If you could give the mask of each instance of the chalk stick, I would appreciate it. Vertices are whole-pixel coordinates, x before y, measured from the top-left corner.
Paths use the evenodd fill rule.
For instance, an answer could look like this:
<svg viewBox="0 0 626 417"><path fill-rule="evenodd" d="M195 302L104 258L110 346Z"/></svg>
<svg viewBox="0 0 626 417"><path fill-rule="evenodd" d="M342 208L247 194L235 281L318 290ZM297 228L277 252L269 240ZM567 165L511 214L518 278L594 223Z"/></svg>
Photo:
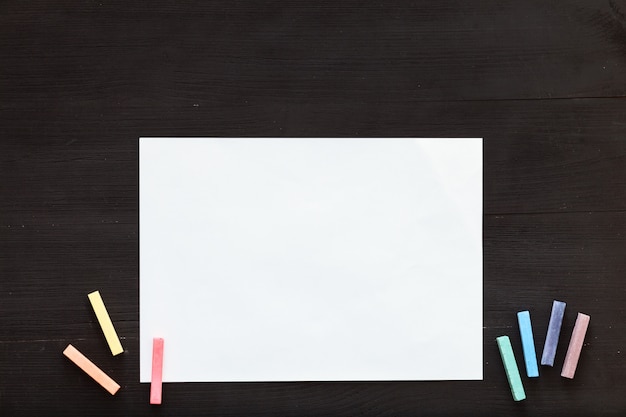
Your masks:
<svg viewBox="0 0 626 417"><path fill-rule="evenodd" d="M517 313L518 321L522 343L523 353L527 375L529 377L538 377L539 375L534 340L531 323L529 311L522 311Z"/></svg>
<svg viewBox="0 0 626 417"><path fill-rule="evenodd" d="M578 313L568 348L561 374L562 377L573 379L576 370L583 344L590 320L590 316L582 313Z"/></svg>
<svg viewBox="0 0 626 417"><path fill-rule="evenodd" d="M551 314L541 360L541 365L553 366L560 334L566 303L555 300L553 302Z"/></svg>
<svg viewBox="0 0 626 417"><path fill-rule="evenodd" d="M123 349L115 329L98 290L87 295L90 301L103 332L110 349L113 356L115 356L123 352Z"/></svg>
<svg viewBox="0 0 626 417"><path fill-rule="evenodd" d="M496 339L506 374L511 390L514 401L520 401L526 398L525 392L522 383L520 374L515 359L510 340L508 336L501 336Z"/></svg>
<svg viewBox="0 0 626 417"><path fill-rule="evenodd" d="M70 343L62 353L67 357L92 378L108 391L112 396L119 390L120 386L111 378L86 357L74 347Z"/></svg>
<svg viewBox="0 0 626 417"><path fill-rule="evenodd" d="M150 404L161 404L162 396L162 374L163 356L164 338L153 338L152 372L150 394Z"/></svg>

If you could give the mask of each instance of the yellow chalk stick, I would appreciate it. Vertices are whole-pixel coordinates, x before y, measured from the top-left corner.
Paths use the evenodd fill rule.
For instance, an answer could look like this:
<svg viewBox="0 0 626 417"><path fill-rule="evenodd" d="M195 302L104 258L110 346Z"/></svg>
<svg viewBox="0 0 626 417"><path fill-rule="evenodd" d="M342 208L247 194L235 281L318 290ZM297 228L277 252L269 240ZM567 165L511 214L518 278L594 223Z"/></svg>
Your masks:
<svg viewBox="0 0 626 417"><path fill-rule="evenodd" d="M123 352L123 348L118 337L108 313L98 290L87 295L90 301L95 313L103 332L113 356L117 355Z"/></svg>
<svg viewBox="0 0 626 417"><path fill-rule="evenodd" d="M111 378L86 357L74 347L70 343L62 353L67 357L103 387L111 394L114 395L119 390L120 386Z"/></svg>

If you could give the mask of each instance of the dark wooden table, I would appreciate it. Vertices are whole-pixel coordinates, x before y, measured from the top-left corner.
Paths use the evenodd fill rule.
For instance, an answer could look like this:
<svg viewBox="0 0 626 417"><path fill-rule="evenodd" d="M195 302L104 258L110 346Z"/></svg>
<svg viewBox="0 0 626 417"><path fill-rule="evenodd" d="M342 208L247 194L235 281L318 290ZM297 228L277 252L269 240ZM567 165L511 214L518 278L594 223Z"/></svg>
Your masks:
<svg viewBox="0 0 626 417"><path fill-rule="evenodd" d="M0 416L214 415L219 416L427 416L625 415L626 403L626 1L539 0L339 1L245 1L1 0L0 5ZM138 227L138 140L139 136L418 137L484 137L484 381L463 382L252 383L169 384L164 387L164 405L148 406L149 384L139 384ZM539 380L524 379L528 397L523 403L513 403L494 339L508 333L522 365L515 311L529 309L534 319L536 341L541 351L553 298L568 302L556 369L542 368ZM128 352L114 359L108 351L85 294L100 288ZM558 375L577 310L591 315L591 323L575 380L565 380ZM60 351L71 341L123 385L113 398L64 358Z"/></svg>

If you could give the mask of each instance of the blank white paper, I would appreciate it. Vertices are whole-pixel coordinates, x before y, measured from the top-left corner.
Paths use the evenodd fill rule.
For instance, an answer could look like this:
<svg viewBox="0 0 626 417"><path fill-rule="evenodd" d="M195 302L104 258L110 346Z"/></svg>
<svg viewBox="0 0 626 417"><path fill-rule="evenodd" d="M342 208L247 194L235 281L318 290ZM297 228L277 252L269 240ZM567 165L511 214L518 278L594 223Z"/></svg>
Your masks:
<svg viewBox="0 0 626 417"><path fill-rule="evenodd" d="M164 337L163 382L426 380L482 380L482 139L176 138L140 138L140 382L150 382L152 337Z"/></svg>

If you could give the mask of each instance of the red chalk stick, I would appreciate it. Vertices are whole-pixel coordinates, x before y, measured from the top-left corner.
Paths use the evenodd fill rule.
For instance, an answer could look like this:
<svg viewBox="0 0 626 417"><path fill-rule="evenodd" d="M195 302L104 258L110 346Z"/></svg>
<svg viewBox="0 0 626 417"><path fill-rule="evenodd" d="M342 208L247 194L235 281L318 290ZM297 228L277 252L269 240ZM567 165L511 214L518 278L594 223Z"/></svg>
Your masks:
<svg viewBox="0 0 626 417"><path fill-rule="evenodd" d="M162 374L163 356L164 338L153 338L152 372L150 394L150 404L161 404L162 396Z"/></svg>
<svg viewBox="0 0 626 417"><path fill-rule="evenodd" d="M577 367L585 336L590 320L590 316L579 312L577 317L568 348L561 374L562 377L573 379Z"/></svg>

